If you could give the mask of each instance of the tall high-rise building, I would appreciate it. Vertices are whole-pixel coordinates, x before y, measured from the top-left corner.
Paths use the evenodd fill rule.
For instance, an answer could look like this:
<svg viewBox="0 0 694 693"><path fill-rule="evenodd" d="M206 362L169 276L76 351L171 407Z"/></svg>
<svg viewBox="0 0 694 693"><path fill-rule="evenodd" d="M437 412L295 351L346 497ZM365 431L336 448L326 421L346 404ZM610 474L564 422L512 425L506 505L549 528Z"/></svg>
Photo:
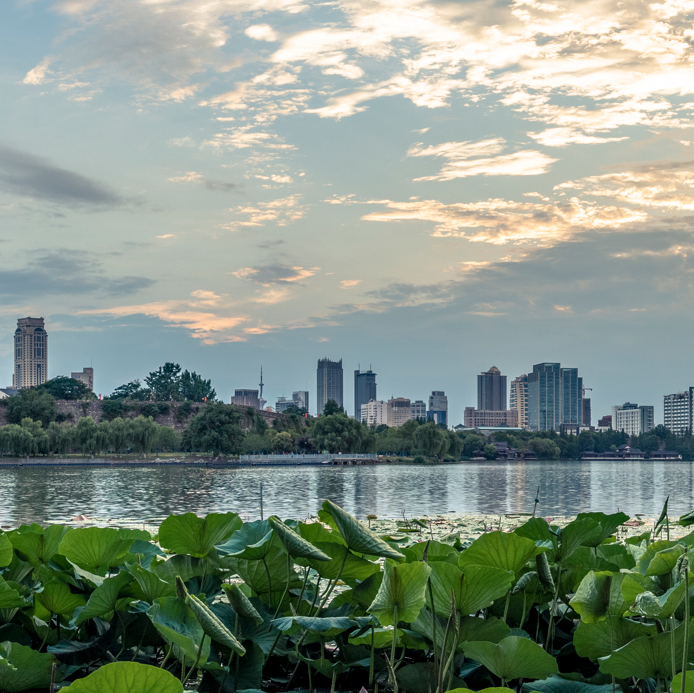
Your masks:
<svg viewBox="0 0 694 693"><path fill-rule="evenodd" d="M391 398L387 404L387 425L390 427L399 427L411 419L411 403L410 399L398 397L400 398Z"/></svg>
<svg viewBox="0 0 694 693"><path fill-rule="evenodd" d="M499 411L507 409L507 377L501 374L498 368L493 366L486 372L481 373L477 376L478 386L478 410L488 410Z"/></svg>
<svg viewBox="0 0 694 693"><path fill-rule="evenodd" d="M361 405L361 422L369 426L377 426L388 423L388 404L384 401L370 400L369 402Z"/></svg>
<svg viewBox="0 0 694 693"><path fill-rule="evenodd" d="M591 427L591 398L583 398L583 412L582 414L583 426Z"/></svg>
<svg viewBox="0 0 694 693"><path fill-rule="evenodd" d="M321 416L328 401L333 400L341 407L343 406L343 377L342 358L338 361L332 361L328 358L318 359L317 376L317 414Z"/></svg>
<svg viewBox="0 0 694 693"><path fill-rule="evenodd" d="M447 425L447 417L448 405L447 398L444 391L432 391L428 401L429 408L427 416L428 420L432 420L437 424L442 424Z"/></svg>
<svg viewBox="0 0 694 693"><path fill-rule="evenodd" d="M686 391L670 394L664 396L664 426L677 435L682 435L688 430L692 430L693 422L694 387L691 387Z"/></svg>
<svg viewBox="0 0 694 693"><path fill-rule="evenodd" d="M427 406L425 402L421 400L418 400L411 402L411 418L414 420L418 419L425 420L427 419Z"/></svg>
<svg viewBox="0 0 694 693"><path fill-rule="evenodd" d="M619 431L623 431L629 436L642 434L654 429L654 407L649 405L638 405L634 403L627 402L623 405L616 405L612 407L612 425L615 430Z"/></svg>
<svg viewBox="0 0 694 693"><path fill-rule="evenodd" d="M292 394L292 398L295 406L300 409L305 409L307 413L309 410L309 391L294 391Z"/></svg>
<svg viewBox="0 0 694 693"><path fill-rule="evenodd" d="M518 411L518 426L523 427L527 426L528 422L528 403L527 399L528 389L528 377L526 373L514 379L511 383L510 390L510 396L509 409Z"/></svg>
<svg viewBox="0 0 694 693"><path fill-rule="evenodd" d="M47 382L47 334L45 330L44 319L28 317L18 320L14 340L14 361L13 388L24 388L37 386Z"/></svg>
<svg viewBox="0 0 694 693"><path fill-rule="evenodd" d="M259 390L251 389L235 389L235 395L231 397L231 403L239 406L250 407L260 409L260 405Z"/></svg>
<svg viewBox="0 0 694 693"><path fill-rule="evenodd" d="M562 424L575 426L579 426L583 424L582 408L583 379L578 376L578 369L572 368L562 368L560 363L541 363L533 366L533 372L528 375L528 425L531 430L541 431L558 429Z"/></svg>
<svg viewBox="0 0 694 693"><path fill-rule="evenodd" d="M360 420L361 414L361 405L377 399L376 374L370 369L361 373L359 369L354 371L354 415L355 419Z"/></svg>

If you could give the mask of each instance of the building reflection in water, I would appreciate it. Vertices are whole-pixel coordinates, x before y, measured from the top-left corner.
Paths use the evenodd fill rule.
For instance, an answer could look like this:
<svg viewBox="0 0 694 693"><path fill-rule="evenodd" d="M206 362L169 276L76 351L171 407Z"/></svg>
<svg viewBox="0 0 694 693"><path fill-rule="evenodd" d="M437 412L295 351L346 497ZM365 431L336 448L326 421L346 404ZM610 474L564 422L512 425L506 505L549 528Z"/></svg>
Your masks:
<svg viewBox="0 0 694 693"><path fill-rule="evenodd" d="M585 462L536 462L490 462L429 466L314 467L258 468L240 470L181 467L97 468L24 467L0 469L0 524L67 521L79 514L102 519L120 519L156 523L172 513L238 512L244 519L254 519L260 516L260 484L263 484L264 514L303 519L316 515L326 497L363 519L370 512L380 517L409 517L450 513L481 513L493 515L532 511L536 490L540 487L539 515L546 516L572 515L584 511L642 513L647 516L658 515L666 497L670 495L670 513L674 517L694 509L694 482L691 463L675 461Z"/></svg>

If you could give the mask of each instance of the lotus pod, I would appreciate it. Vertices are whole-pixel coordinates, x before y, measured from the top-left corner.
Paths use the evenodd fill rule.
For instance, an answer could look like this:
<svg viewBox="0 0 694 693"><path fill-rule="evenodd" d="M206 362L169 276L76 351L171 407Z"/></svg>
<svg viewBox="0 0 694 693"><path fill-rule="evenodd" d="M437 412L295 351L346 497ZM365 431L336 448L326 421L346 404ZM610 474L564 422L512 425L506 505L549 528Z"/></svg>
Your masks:
<svg viewBox="0 0 694 693"><path fill-rule="evenodd" d="M186 599L186 603L191 609L195 615L203 630L210 638L230 648L238 654L242 656L246 651L242 644L237 640L231 632L211 610L208 606L197 597L189 594Z"/></svg>
<svg viewBox="0 0 694 693"><path fill-rule="evenodd" d="M542 586L553 591L555 587L546 553L541 553L536 558L536 565L538 577Z"/></svg>
<svg viewBox="0 0 694 693"><path fill-rule="evenodd" d="M268 518L268 522L275 531L287 552L291 556L295 558L303 558L324 561L331 561L330 557L298 534L279 519L273 516Z"/></svg>
<svg viewBox="0 0 694 693"><path fill-rule="evenodd" d="M515 595L525 590L528 585L537 574L537 571L531 571L526 573L519 579L514 587L511 592L512 595Z"/></svg>
<svg viewBox="0 0 694 693"><path fill-rule="evenodd" d="M235 613L240 616L251 620L258 625L262 623L263 619L245 594L241 590L237 584L228 585L223 583L222 588L227 596L230 604Z"/></svg>

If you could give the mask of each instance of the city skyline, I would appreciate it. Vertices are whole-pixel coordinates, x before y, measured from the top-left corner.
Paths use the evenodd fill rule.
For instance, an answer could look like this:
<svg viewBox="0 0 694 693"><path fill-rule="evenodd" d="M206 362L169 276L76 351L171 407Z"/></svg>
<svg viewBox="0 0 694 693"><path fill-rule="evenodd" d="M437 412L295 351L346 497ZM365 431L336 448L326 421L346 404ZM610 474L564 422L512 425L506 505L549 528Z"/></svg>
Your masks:
<svg viewBox="0 0 694 693"><path fill-rule="evenodd" d="M93 361L102 393L171 359L210 375L226 402L236 387L254 387L261 362L273 384L269 399L313 382L311 362L329 352L351 369L372 362L386 393L423 397L435 387L447 391L454 419L476 401L470 376L496 364L511 380L542 360L574 364L592 387L593 417L603 416L619 400L660 404L662 396L691 386L680 372L691 342L692 270L691 191L694 100L690 94L692 47L681 27L691 21L683 4L637 4L626 13L607 3L499 4L413 0L331 3L206 1L7 0L0 9L3 108L0 114L0 298L0 369L10 374L13 324L18 315L42 315L51 326L51 370L67 373ZM624 335L649 342L646 356L623 347ZM345 402L352 402L351 383L345 384Z"/></svg>

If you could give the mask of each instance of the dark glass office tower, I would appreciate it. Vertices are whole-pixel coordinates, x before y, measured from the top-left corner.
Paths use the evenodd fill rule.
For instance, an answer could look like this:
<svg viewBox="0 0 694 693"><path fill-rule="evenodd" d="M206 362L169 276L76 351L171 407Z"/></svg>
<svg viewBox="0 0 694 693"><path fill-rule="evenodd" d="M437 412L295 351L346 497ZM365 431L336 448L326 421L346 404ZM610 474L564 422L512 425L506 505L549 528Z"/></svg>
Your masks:
<svg viewBox="0 0 694 693"><path fill-rule="evenodd" d="M361 421L361 405L367 403L372 399L377 400L377 395L376 374L369 368L367 372L354 371L354 417L357 421Z"/></svg>
<svg viewBox="0 0 694 693"><path fill-rule="evenodd" d="M338 361L332 361L328 358L318 359L317 378L317 414L322 415L325 405L330 400L335 401L339 406L343 407L343 379L342 358Z"/></svg>
<svg viewBox="0 0 694 693"><path fill-rule="evenodd" d="M478 384L478 410L489 411L502 411L507 409L507 377L501 374L498 368L493 366L486 372L481 373L477 376Z"/></svg>

